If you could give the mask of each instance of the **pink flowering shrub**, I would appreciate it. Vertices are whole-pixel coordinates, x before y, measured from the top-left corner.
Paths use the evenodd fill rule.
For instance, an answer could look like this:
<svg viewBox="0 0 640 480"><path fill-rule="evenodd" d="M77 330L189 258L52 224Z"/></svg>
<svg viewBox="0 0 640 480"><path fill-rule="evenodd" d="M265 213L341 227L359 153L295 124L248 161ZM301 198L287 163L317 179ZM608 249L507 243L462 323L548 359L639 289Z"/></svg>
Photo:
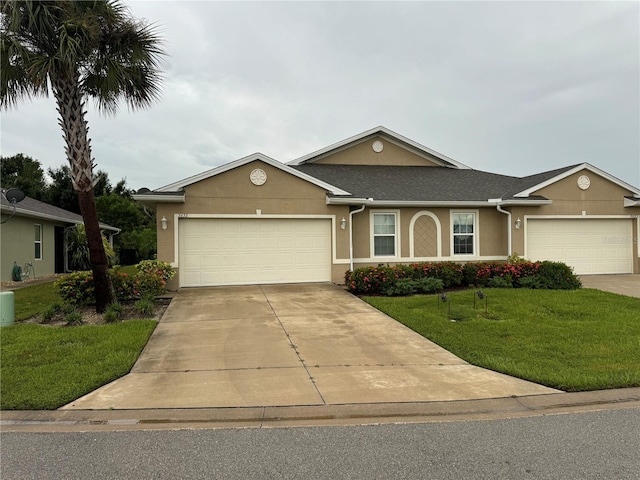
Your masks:
<svg viewBox="0 0 640 480"><path fill-rule="evenodd" d="M175 272L168 263L146 260L136 266L138 272L133 276L121 271L118 266L109 270L115 296L118 301L137 299L146 296L155 296L165 292L166 282L174 276ZM62 277L55 282L55 286L64 301L75 305L89 305L95 303L95 289L93 281L93 275L91 271L83 271L69 274Z"/></svg>
<svg viewBox="0 0 640 480"><path fill-rule="evenodd" d="M419 282L426 278L441 280L444 288L475 286L530 288L561 289L573 289L580 288L581 284L578 278L566 264L555 262L534 262L518 259L518 262L483 262L462 264L451 262L431 262L391 266L364 267L345 272L345 285L354 294L378 295L399 290L398 286L402 286L402 290L411 291L404 287L408 280Z"/></svg>

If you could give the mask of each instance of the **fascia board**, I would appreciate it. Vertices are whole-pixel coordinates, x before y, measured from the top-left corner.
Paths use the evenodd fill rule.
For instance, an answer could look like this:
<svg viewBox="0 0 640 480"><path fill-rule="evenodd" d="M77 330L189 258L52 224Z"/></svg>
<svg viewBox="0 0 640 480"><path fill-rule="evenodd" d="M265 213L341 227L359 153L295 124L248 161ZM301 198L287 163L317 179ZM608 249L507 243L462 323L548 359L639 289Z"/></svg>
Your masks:
<svg viewBox="0 0 640 480"><path fill-rule="evenodd" d="M636 207L640 206L640 198L634 199L636 198L633 199L626 197L624 199L624 207Z"/></svg>
<svg viewBox="0 0 640 480"><path fill-rule="evenodd" d="M263 154L256 153L220 166L202 173L162 187L155 191L159 192L176 191L194 183L201 181L226 172L254 161L260 161L322 188L335 195L350 195L350 193L336 187L295 169L285 164Z"/></svg>
<svg viewBox="0 0 640 480"><path fill-rule="evenodd" d="M163 195L141 194L135 194L131 196L134 200L143 203L148 202L155 203L159 202L164 203L184 203L185 199L184 194L180 195Z"/></svg>
<svg viewBox="0 0 640 480"><path fill-rule="evenodd" d="M314 158L322 156L330 152L337 151L346 146L351 144L360 142L370 136L377 134L382 134L386 136L388 140L397 145L406 144L419 151L425 152L447 163L460 169L471 169L470 167L454 160L436 151L422 145L387 128L382 126L376 127L323 148L306 155L286 163L289 165L296 166L305 163Z"/></svg>
<svg viewBox="0 0 640 480"><path fill-rule="evenodd" d="M337 205L360 205L365 204L370 206L391 207L483 207L499 205L519 205L538 206L552 204L551 200L528 200L515 201L511 200L498 202L494 201L404 201L382 200L359 198L335 198L327 197L327 203Z"/></svg>
<svg viewBox="0 0 640 480"><path fill-rule="evenodd" d="M640 194L640 189L637 188L627 183L588 163L584 163L547 180L514 195L514 197L526 197L543 188L557 182L582 170L588 170L630 191L637 195Z"/></svg>

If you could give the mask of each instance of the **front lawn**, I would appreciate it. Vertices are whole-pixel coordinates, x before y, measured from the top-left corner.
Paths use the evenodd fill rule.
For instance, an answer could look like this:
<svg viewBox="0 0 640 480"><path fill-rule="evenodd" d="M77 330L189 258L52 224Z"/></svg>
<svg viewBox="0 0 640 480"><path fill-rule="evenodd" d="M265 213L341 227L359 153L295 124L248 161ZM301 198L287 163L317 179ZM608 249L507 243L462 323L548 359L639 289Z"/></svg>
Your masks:
<svg viewBox="0 0 640 480"><path fill-rule="evenodd" d="M436 295L395 298L381 297L363 297L365 301L470 363L476 365L566 391L581 391L640 386L640 299L589 289L571 290L487 289L488 313L485 313L485 303L476 296L476 310L473 306L474 290L447 293L449 303L444 303Z"/></svg>
<svg viewBox="0 0 640 480"><path fill-rule="evenodd" d="M40 314L46 309L52 305L62 303L62 299L59 295L57 290L54 286L54 282L52 282L28 286L14 291L15 319L18 321L24 320Z"/></svg>
<svg viewBox="0 0 640 480"><path fill-rule="evenodd" d="M0 409L7 410L56 409L103 385L128 373L147 342L157 323L152 320L134 320L126 322L102 325L87 325L76 327L53 327L31 324L19 324L1 328L0 333L1 346L0 355Z"/></svg>

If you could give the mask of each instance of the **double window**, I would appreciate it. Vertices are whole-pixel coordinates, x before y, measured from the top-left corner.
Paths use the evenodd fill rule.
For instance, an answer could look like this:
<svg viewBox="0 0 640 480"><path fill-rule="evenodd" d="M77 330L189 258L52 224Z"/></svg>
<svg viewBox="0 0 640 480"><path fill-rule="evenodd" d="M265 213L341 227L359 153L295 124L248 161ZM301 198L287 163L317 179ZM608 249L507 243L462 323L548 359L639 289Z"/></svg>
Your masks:
<svg viewBox="0 0 640 480"><path fill-rule="evenodd" d="M373 256L380 256L393 257L397 256L396 250L397 246L396 213L372 213L373 233Z"/></svg>
<svg viewBox="0 0 640 480"><path fill-rule="evenodd" d="M34 247L35 245L34 254L34 260L42 260L42 224L34 224Z"/></svg>
<svg viewBox="0 0 640 480"><path fill-rule="evenodd" d="M453 255L475 255L475 243L476 245L475 237L476 233L475 222L476 214L464 212L465 213L452 213L453 237Z"/></svg>

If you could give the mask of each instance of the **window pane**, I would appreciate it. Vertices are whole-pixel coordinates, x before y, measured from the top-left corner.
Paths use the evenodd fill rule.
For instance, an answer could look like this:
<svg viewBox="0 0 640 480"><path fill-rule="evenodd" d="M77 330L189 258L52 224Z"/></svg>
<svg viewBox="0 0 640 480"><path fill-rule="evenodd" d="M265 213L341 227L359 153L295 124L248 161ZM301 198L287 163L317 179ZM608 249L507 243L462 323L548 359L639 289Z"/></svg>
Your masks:
<svg viewBox="0 0 640 480"><path fill-rule="evenodd" d="M374 214L374 234L386 234L391 235L395 234L395 215L391 214Z"/></svg>
<svg viewBox="0 0 640 480"><path fill-rule="evenodd" d="M374 238L374 255L379 256L395 256L395 237L391 236L378 236Z"/></svg>
<svg viewBox="0 0 640 480"><path fill-rule="evenodd" d="M39 243L35 243L35 259L41 259L41 244Z"/></svg>
<svg viewBox="0 0 640 480"><path fill-rule="evenodd" d="M35 241L40 241L41 239L41 226L39 225L34 225Z"/></svg>
<svg viewBox="0 0 640 480"><path fill-rule="evenodd" d="M453 241L454 239L454 254L473 254L473 235L455 235Z"/></svg>
<svg viewBox="0 0 640 480"><path fill-rule="evenodd" d="M453 214L453 233L473 233L474 227L474 214Z"/></svg>

